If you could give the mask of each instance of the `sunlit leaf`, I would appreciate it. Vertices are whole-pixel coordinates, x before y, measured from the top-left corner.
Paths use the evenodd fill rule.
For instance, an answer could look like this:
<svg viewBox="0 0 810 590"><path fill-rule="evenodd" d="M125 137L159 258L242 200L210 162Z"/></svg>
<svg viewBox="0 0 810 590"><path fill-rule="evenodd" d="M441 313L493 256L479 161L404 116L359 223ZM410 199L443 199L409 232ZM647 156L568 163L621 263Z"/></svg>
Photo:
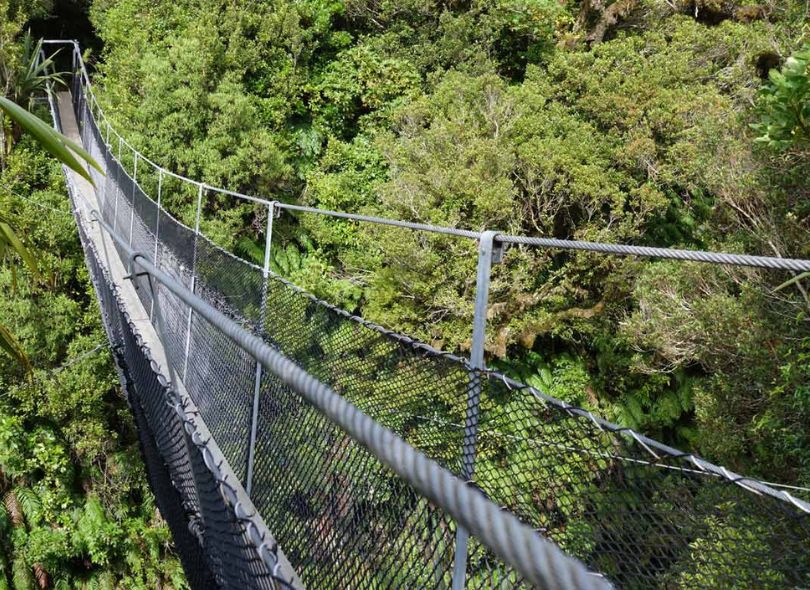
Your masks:
<svg viewBox="0 0 810 590"><path fill-rule="evenodd" d="M77 157L82 159L103 174L101 166L79 145L58 132L34 115L8 99L0 96L0 108L16 123L24 130L32 135L40 144L46 150L64 164L85 178L92 184L92 179L87 170L79 161Z"/></svg>
<svg viewBox="0 0 810 590"><path fill-rule="evenodd" d="M0 350L15 360L25 369L26 373L31 374L32 368L29 360L25 352L6 326L0 323Z"/></svg>
<svg viewBox="0 0 810 590"><path fill-rule="evenodd" d="M38 266L35 258L24 245L16 234L12 227L4 220L0 216L0 253L7 254L7 248L10 246L14 251L37 277L39 276Z"/></svg>

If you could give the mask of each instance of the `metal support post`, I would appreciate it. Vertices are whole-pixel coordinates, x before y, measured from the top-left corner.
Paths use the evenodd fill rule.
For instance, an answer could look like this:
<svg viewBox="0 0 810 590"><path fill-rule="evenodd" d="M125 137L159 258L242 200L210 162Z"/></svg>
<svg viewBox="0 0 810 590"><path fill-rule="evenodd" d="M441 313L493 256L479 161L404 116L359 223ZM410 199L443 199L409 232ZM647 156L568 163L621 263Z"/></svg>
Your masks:
<svg viewBox="0 0 810 590"><path fill-rule="evenodd" d="M85 100L83 88L81 79L79 79L78 88L78 107L76 115L77 117L77 124L80 137L83 137L84 123L84 118Z"/></svg>
<svg viewBox="0 0 810 590"><path fill-rule="evenodd" d="M470 364L473 369L484 369L484 350L491 269L493 261L500 262L500 250L495 245L496 231L485 231L480 235L473 325L472 342L470 357ZM474 372L470 376L470 388L468 394L464 437L462 449L462 478L466 481L471 481L474 472L481 389L480 376ZM452 584L452 590L463 590L466 583L467 558L469 533L458 525L456 536L455 560ZM498 250L497 256L492 255Z"/></svg>
<svg viewBox="0 0 810 590"><path fill-rule="evenodd" d="M162 192L162 184L163 172L161 168L158 168L158 177L157 200L156 215L155 234L154 238L155 242L153 264L157 267L159 267L158 255L159 241L159 227ZM150 320L154 320L154 315L155 301L153 296L150 308Z"/></svg>
<svg viewBox="0 0 810 590"><path fill-rule="evenodd" d="M200 232L201 211L202 199L205 184L200 184L198 193L196 213L194 242L192 264L192 273L190 289L192 293L195 293L196 283L196 267L197 251ZM192 320L193 309L189 306L187 324L183 371L183 381L186 381L190 344Z"/></svg>
<svg viewBox="0 0 810 590"><path fill-rule="evenodd" d="M120 174L123 167L121 158L122 154L122 139L119 135L118 150L118 167L116 175L116 181L115 192L116 192L114 209L113 224L113 231L116 232L117 230L117 217L118 205L120 189Z"/></svg>
<svg viewBox="0 0 810 590"><path fill-rule="evenodd" d="M129 233L129 245L132 246L132 237L134 226L135 198L136 193L138 154L133 148L133 156L134 166L132 184L132 192L130 206L131 204L131 215Z"/></svg>
<svg viewBox="0 0 810 590"><path fill-rule="evenodd" d="M255 455L255 448L257 436L258 418L260 406L260 394L262 374L262 365L257 360L254 388L254 394L248 452L248 458L245 489L249 497L252 491ZM269 273L272 236L276 201L271 201L268 207L268 214L263 271L263 284L260 309L259 326L259 333L264 334L265 317L267 302L267 292Z"/></svg>

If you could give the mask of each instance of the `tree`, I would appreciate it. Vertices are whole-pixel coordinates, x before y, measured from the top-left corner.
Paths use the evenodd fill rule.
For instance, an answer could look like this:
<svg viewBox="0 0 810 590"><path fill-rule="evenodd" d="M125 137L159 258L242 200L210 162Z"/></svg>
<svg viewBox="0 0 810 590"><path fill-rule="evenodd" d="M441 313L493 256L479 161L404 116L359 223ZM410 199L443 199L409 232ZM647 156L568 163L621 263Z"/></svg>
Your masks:
<svg viewBox="0 0 810 590"><path fill-rule="evenodd" d="M780 151L792 149L798 150L810 148L810 44L806 44L787 59L781 70L773 69L769 71L768 82L760 91L757 102L757 110L760 120L752 126L761 134L756 140Z"/></svg>
<svg viewBox="0 0 810 590"><path fill-rule="evenodd" d="M92 183L92 179L80 159L103 173L101 168L83 148L54 129L28 110L34 106L35 95L51 90L55 83L62 83L62 75L54 71L53 56L41 59L42 40L34 41L29 32L24 34L20 50L21 58L16 59L6 46L0 57L0 84L4 93L0 98L0 134L2 138L2 153L0 159L0 170L4 169L11 149L23 131L30 133L44 148L61 162L86 178ZM38 274L35 257L25 246L5 217L0 214L0 260L3 264L14 263L13 253L17 255L36 278ZM31 369L27 355L6 326L0 324L0 350L18 360L29 374ZM12 269L16 276L16 266Z"/></svg>

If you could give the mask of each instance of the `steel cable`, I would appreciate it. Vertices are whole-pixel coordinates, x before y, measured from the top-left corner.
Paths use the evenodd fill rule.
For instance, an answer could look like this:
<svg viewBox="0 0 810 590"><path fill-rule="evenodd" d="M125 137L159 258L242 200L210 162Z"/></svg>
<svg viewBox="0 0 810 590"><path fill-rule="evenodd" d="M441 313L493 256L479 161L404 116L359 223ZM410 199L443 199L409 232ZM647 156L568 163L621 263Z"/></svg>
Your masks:
<svg viewBox="0 0 810 590"><path fill-rule="evenodd" d="M369 417L348 401L220 312L151 263L147 257L133 250L97 213L92 212L95 219L128 255L129 259L250 354L266 368L368 449L374 456L431 500L443 508L464 527L534 584L551 590L577 588L584 590L610 588L610 584L600 576L590 573L579 561L567 556L554 544L544 539L510 513L501 509L479 492L465 485L462 481Z"/></svg>

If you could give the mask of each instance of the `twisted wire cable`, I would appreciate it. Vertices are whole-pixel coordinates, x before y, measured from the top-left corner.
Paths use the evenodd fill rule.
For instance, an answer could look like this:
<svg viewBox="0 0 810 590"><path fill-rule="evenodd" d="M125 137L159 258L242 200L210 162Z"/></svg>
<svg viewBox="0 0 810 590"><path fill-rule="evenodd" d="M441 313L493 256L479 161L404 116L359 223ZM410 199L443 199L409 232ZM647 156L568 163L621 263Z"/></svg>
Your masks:
<svg viewBox="0 0 810 590"><path fill-rule="evenodd" d="M266 368L366 448L379 460L426 497L441 507L496 554L538 587L559 590L575 588L585 590L611 588L610 584L600 576L589 572L581 562L567 555L558 547L521 522L515 515L503 510L434 461L428 458L293 362L220 312L150 262L148 258L136 252L94 210L93 217L101 226L130 256L130 260L250 354Z"/></svg>
<svg viewBox="0 0 810 590"><path fill-rule="evenodd" d="M579 250L607 254L647 257L785 270L797 272L810 272L810 260L740 254L607 243L501 234L496 237L496 243L568 250ZM46 45L72 44L84 90L89 98L88 103L97 114L99 125L103 125L141 161L166 175L203 189L230 195L245 200L281 209L318 214L357 221L405 228L478 240L482 232L401 220L342 212L284 203L209 185L173 172L159 165L132 146L110 123L95 94L77 41L43 40Z"/></svg>
<svg viewBox="0 0 810 590"><path fill-rule="evenodd" d="M502 243L515 244L556 249L589 251L598 253L659 258L701 262L715 264L744 266L805 272L810 271L810 260L714 252L605 243L509 235L498 235L497 240Z"/></svg>

